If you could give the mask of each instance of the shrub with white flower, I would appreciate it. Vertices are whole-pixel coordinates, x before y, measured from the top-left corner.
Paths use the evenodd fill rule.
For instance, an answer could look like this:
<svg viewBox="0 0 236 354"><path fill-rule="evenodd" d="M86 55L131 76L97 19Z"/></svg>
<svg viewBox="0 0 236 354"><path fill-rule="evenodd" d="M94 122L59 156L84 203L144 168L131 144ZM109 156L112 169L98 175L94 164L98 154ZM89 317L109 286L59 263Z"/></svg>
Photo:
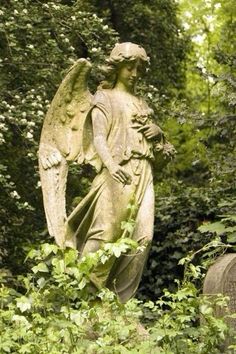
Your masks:
<svg viewBox="0 0 236 354"><path fill-rule="evenodd" d="M0 96L0 201L0 247L5 255L4 261L8 262L7 253L11 253L11 258L17 259L19 265L23 264L24 252L24 247L42 238L42 231L47 235L39 180L37 150L43 121L52 99L68 67L76 61L79 57L91 55L93 61L97 60L96 53L91 52L91 48L99 48L99 53L104 57L117 40L117 34L97 16L81 10L76 3L69 5L63 5L60 1L54 0L40 5L38 1L6 1L1 5L0 14L0 41L1 45L0 58L1 85Z"/></svg>

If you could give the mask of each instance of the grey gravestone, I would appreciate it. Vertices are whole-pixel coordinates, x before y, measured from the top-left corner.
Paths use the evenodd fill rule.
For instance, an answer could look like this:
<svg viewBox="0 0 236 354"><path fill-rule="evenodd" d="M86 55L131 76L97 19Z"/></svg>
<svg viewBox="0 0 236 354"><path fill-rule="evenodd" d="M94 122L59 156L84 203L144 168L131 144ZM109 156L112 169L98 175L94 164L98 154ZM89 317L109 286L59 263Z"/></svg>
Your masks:
<svg viewBox="0 0 236 354"><path fill-rule="evenodd" d="M204 281L203 292L204 295L211 295L222 294L229 297L228 309L230 314L236 313L236 253L229 253L219 258L209 269L206 276ZM228 324L233 331L236 331L236 319L231 319L226 320ZM222 309L215 309L216 316L221 316L224 314ZM231 340L228 338L225 344L225 348L230 344Z"/></svg>

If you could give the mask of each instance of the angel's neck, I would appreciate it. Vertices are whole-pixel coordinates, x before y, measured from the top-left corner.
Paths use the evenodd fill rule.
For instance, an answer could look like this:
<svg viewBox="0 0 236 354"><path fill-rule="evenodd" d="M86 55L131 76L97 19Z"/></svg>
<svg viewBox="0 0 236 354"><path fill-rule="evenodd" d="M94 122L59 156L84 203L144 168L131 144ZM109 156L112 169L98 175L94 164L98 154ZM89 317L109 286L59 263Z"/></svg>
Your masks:
<svg viewBox="0 0 236 354"><path fill-rule="evenodd" d="M124 84L123 82L119 81L118 81L115 86L114 89L118 90L119 91L127 93L133 95L135 94L135 85L131 85L129 86Z"/></svg>

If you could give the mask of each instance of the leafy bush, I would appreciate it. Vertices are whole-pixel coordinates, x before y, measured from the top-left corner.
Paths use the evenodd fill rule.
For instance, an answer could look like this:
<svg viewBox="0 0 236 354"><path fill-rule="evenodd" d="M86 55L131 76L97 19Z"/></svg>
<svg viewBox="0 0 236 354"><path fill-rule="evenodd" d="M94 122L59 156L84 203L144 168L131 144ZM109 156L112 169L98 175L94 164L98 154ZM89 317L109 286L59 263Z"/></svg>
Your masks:
<svg viewBox="0 0 236 354"><path fill-rule="evenodd" d="M8 1L2 0L0 14L0 153L1 157L0 166L0 260L3 266L18 274L24 271L23 262L28 247L48 239L45 222L38 170L37 151L42 123L50 102L68 67L79 57L90 57L96 66L113 46L119 37L116 32L94 13L82 11L76 2L54 1ZM69 198L76 195L75 190L81 190L85 184L79 186L78 178L76 185L73 179L69 190ZM93 75L91 85L96 86L96 75Z"/></svg>
<svg viewBox="0 0 236 354"><path fill-rule="evenodd" d="M43 244L40 249L30 251L27 258L34 264L30 273L26 277L18 276L16 285L12 288L6 281L10 279L2 275L2 284L0 293L1 303L1 317L0 324L1 336L0 349L1 353L18 353L52 354L67 353L75 354L84 353L97 354L110 353L119 353L194 354L220 354L219 346L224 340L227 333L227 327L223 319L214 317L214 306L226 307L226 299L219 295L213 299L200 295L194 283L197 279L202 278L202 266L193 266L192 257L187 257L180 262L185 265L185 277L182 283L178 282L178 289L174 294L166 290L161 298L155 302L141 302L133 298L123 305L114 293L106 289L95 290L90 281L90 275L97 264L106 263L111 257L137 250L137 244L129 239L122 239L113 244L107 244L104 249L88 255L79 260L77 251L72 249L61 250L57 246L50 244ZM222 244L216 242L206 249L215 248L222 249ZM141 325L140 320L145 323L147 330Z"/></svg>

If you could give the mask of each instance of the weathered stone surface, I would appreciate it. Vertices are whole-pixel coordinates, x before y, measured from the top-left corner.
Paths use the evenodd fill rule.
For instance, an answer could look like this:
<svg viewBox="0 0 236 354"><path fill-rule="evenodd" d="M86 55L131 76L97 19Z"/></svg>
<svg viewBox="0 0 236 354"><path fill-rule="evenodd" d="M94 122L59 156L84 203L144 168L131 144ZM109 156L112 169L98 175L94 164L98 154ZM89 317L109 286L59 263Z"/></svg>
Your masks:
<svg viewBox="0 0 236 354"><path fill-rule="evenodd" d="M227 311L231 314L236 313L236 253L230 253L218 258L216 262L210 267L208 271L204 281L203 292L204 295L209 295L222 294L229 297L229 301ZM236 319L228 318L227 322L232 330L236 332ZM221 316L226 314L226 309L224 310L221 308L215 308L215 312L216 316ZM223 347L227 348L231 341L230 337L226 339L226 341Z"/></svg>
<svg viewBox="0 0 236 354"><path fill-rule="evenodd" d="M108 287L117 293L122 301L128 300L135 292L138 286L149 249L153 234L154 210L153 168L155 161L159 161L160 154L166 158L171 157L175 151L172 145L167 142L161 129L156 125L153 111L141 97L137 96L135 90L137 80L148 61L147 54L141 46L131 43L122 43L115 46L106 62L104 73L105 77L93 98L89 92L87 85L91 64L85 59L78 60L70 70L58 90L48 111L42 132L39 151L40 171L45 209L49 232L60 246L76 247L82 255L99 250L104 244L116 241L122 237L130 237L144 247L137 254L121 255L119 259L112 259L98 268L91 276L91 280L96 287ZM68 161L76 161L80 163L88 163L95 167L97 175L92 184L90 191L67 218L65 207L65 195L68 166ZM122 222L132 219L134 226L129 234L122 226ZM155 168L159 168L158 162Z"/></svg>
<svg viewBox="0 0 236 354"><path fill-rule="evenodd" d="M229 253L219 258L209 269L205 278L203 290L203 294L217 294L221 293L226 296L230 297L229 305L229 309L231 313L236 313L236 253ZM235 329L236 329L236 320L233 321Z"/></svg>

